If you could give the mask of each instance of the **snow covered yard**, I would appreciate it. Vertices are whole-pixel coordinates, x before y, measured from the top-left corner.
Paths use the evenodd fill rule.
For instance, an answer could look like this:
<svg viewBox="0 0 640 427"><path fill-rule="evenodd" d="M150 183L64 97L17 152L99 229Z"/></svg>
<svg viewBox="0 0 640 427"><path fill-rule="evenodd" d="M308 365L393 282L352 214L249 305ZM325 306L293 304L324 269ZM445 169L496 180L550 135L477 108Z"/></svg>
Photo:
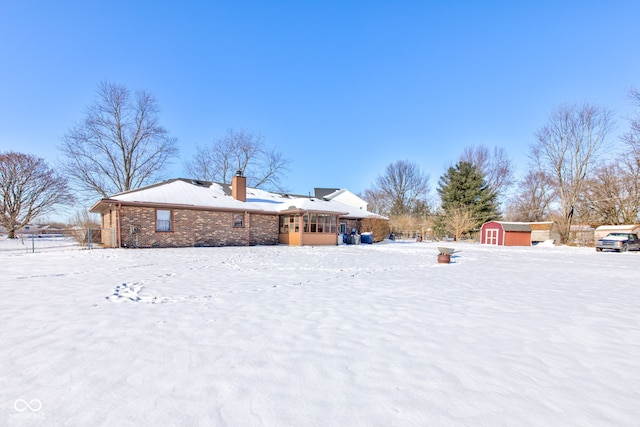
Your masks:
<svg viewBox="0 0 640 427"><path fill-rule="evenodd" d="M450 243L460 251L449 265L436 264L437 244L407 242L335 247L242 247L130 250L64 250L35 252L1 250L13 242L0 241L0 344L0 425L183 426L542 426L640 426L640 253L597 253L591 248L544 247L512 248Z"/></svg>

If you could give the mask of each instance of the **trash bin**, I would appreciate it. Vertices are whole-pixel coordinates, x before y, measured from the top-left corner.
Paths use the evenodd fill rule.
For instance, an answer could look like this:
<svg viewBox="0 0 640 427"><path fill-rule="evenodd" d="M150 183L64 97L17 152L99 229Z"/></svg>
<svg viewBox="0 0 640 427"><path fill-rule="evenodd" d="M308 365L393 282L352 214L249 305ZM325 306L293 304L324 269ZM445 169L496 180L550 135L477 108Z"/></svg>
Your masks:
<svg viewBox="0 0 640 427"><path fill-rule="evenodd" d="M373 233L371 232L366 232L361 234L361 243L364 244L372 244L373 242Z"/></svg>

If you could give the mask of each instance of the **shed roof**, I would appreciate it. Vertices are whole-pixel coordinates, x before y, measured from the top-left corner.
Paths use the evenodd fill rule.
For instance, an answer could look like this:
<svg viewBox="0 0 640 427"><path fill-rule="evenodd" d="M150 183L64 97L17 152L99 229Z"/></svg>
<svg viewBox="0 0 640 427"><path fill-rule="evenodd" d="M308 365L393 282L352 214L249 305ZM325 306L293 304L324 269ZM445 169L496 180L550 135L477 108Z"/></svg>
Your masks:
<svg viewBox="0 0 640 427"><path fill-rule="evenodd" d="M640 224L631 224L629 225L603 225L596 227L596 231L624 232L626 231L630 232L636 229L636 228L640 228Z"/></svg>
<svg viewBox="0 0 640 427"><path fill-rule="evenodd" d="M520 232L531 232L531 227L530 223L520 222L492 221L499 224L500 224L505 231Z"/></svg>

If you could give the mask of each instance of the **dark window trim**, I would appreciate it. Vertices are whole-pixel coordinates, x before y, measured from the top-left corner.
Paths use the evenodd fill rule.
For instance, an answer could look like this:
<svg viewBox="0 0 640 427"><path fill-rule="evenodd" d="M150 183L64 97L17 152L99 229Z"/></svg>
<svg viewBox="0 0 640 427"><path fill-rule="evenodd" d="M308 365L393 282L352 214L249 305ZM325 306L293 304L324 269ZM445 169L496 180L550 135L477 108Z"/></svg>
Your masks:
<svg viewBox="0 0 640 427"><path fill-rule="evenodd" d="M243 213L235 213L234 212L232 222L233 220L233 228L244 228L245 218L245 214ZM239 218L240 222L239 226L236 221L237 218Z"/></svg>

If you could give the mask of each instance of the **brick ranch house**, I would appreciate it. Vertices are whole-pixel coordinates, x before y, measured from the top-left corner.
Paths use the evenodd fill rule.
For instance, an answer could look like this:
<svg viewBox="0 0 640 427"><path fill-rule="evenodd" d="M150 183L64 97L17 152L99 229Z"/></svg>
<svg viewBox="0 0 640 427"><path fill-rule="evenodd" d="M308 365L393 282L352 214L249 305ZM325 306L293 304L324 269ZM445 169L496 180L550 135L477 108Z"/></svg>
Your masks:
<svg viewBox="0 0 640 427"><path fill-rule="evenodd" d="M233 177L230 185L184 179L173 179L143 188L121 193L99 201L89 211L101 215L102 243L105 247L135 247L139 248L164 247L269 245L279 244L296 245L337 245L340 234L348 233L353 229L360 231L361 220L365 218L385 218L366 210L366 202L347 190L325 189L322 197L308 197L274 193L246 187L246 177L239 174Z"/></svg>

